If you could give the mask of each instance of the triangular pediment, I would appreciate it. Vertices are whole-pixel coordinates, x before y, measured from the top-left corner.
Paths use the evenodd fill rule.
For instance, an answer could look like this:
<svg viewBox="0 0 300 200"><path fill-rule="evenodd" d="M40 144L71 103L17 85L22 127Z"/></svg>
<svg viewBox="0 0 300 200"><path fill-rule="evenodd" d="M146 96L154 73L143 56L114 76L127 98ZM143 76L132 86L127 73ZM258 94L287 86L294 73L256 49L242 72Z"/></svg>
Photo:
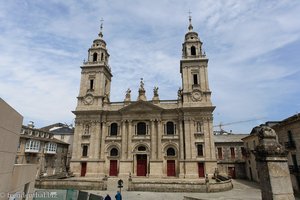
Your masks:
<svg viewBox="0 0 300 200"><path fill-rule="evenodd" d="M138 101L133 103L132 103L125 107L119 110L121 112L154 112L152 111L160 112L164 109L160 107L152 104L152 103L145 101Z"/></svg>

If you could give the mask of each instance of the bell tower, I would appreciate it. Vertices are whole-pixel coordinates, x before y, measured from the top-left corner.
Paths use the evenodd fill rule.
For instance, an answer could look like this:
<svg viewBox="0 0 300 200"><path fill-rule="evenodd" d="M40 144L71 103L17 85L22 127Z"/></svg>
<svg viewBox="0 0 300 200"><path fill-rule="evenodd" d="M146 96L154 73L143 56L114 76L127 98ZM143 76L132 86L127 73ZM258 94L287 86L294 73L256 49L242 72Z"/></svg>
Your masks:
<svg viewBox="0 0 300 200"><path fill-rule="evenodd" d="M110 96L111 80L112 76L110 67L108 63L109 59L109 54L106 47L106 43L103 39L103 35L102 31L103 27L102 20L101 21L100 31L97 38L93 42L92 46L89 48L87 61L84 61L81 67L82 71L81 72L81 76L80 89L78 98L78 102L76 110L91 110L98 109L103 107L103 103L109 102Z"/></svg>
<svg viewBox="0 0 300 200"><path fill-rule="evenodd" d="M202 43L199 38L197 32L193 31L193 28L191 20L191 16L189 16L189 22L188 31L185 35L185 39L182 45L182 58L180 62L180 70L182 81L182 99L183 107L204 106L206 105L211 106L211 93L209 89L207 67L208 59L203 51L202 47Z"/></svg>

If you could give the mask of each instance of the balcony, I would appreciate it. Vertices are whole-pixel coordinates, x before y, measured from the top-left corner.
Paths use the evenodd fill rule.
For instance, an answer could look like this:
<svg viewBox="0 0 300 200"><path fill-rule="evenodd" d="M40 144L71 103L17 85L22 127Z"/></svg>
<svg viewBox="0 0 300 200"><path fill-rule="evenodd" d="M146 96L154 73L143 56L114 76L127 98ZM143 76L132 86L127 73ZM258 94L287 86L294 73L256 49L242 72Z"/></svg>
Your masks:
<svg viewBox="0 0 300 200"><path fill-rule="evenodd" d="M289 150L295 150L296 148L296 146L295 141L291 140L287 142L285 142L285 148Z"/></svg>
<svg viewBox="0 0 300 200"><path fill-rule="evenodd" d="M31 148L25 148L25 153L39 153L39 149Z"/></svg>
<svg viewBox="0 0 300 200"><path fill-rule="evenodd" d="M169 134L165 134L167 135L162 135L162 139L165 140L178 140L179 138L179 136L177 135Z"/></svg>
<svg viewBox="0 0 300 200"><path fill-rule="evenodd" d="M55 155L56 153L56 149L54 150L45 149L44 152L44 154L50 154Z"/></svg>

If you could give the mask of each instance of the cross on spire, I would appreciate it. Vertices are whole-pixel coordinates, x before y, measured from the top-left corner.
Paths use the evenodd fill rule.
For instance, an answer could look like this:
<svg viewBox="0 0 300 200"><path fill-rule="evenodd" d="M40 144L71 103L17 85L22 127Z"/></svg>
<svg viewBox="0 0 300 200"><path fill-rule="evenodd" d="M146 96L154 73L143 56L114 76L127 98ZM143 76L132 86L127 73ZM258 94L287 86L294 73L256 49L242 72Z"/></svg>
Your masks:
<svg viewBox="0 0 300 200"><path fill-rule="evenodd" d="M191 13L193 13L189 10L188 14L189 12L189 28L188 26L189 31L192 31L193 29L192 23L191 20L192 20Z"/></svg>
<svg viewBox="0 0 300 200"><path fill-rule="evenodd" d="M101 22L100 27L100 33L98 34L101 39L103 36L102 32L103 28L103 21L104 21L102 17L100 21Z"/></svg>

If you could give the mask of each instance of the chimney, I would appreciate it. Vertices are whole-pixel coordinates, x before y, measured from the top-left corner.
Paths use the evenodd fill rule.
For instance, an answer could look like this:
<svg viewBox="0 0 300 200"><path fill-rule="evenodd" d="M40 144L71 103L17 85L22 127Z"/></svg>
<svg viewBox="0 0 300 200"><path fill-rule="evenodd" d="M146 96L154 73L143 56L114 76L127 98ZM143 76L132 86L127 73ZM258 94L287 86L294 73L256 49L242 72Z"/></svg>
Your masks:
<svg viewBox="0 0 300 200"><path fill-rule="evenodd" d="M34 128L34 122L33 121L29 121L28 126L30 128Z"/></svg>

